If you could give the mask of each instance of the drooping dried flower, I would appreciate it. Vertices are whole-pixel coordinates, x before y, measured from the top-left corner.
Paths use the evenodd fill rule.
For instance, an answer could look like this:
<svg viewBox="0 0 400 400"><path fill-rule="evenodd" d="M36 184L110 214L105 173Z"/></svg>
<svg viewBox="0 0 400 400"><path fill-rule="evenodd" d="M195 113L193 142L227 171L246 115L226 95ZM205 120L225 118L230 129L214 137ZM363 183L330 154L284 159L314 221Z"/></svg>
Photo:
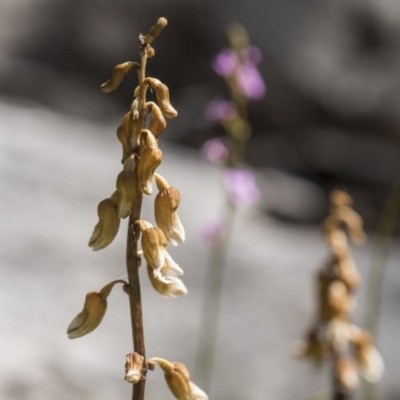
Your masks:
<svg viewBox="0 0 400 400"><path fill-rule="evenodd" d="M130 71L132 68L136 67L136 68L140 67L138 63L134 62L125 62L125 63L117 65L114 69L112 75L112 76L107 82L103 83L100 87L103 92L108 93L113 91L117 89L119 86L126 73Z"/></svg>
<svg viewBox="0 0 400 400"><path fill-rule="evenodd" d="M155 357L147 361L151 363L157 362L163 371L167 383L172 393L177 400L208 400L208 395L192 382L190 380L189 372L184 364L177 362L172 363L164 359Z"/></svg>
<svg viewBox="0 0 400 400"><path fill-rule="evenodd" d="M118 204L114 201L109 198L100 202L98 206L98 211L99 221L95 227L91 237L89 241L89 247L92 247L94 251L102 249L106 247L113 241L116 236L118 232L120 223L120 219L118 216Z"/></svg>
<svg viewBox="0 0 400 400"><path fill-rule="evenodd" d="M141 243L142 245L143 254L148 264L153 270L154 277L165 283L172 283L178 276L183 275L183 271L173 260L167 250L167 241L164 234L161 229L152 226L149 222L143 220L139 220L135 222L139 227L142 233Z"/></svg>
<svg viewBox="0 0 400 400"><path fill-rule="evenodd" d="M167 124L161 110L158 106L158 105L153 102L148 102L146 105L147 109L150 111L152 118L149 124L148 129L151 131L155 138L159 139L158 138L165 129Z"/></svg>
<svg viewBox="0 0 400 400"><path fill-rule="evenodd" d="M156 197L154 205L155 211L155 218L158 226L163 232L167 240L174 246L185 241L185 232L177 212L177 208L179 207L180 199L180 193L176 188L170 187L166 180L160 174L154 174L157 187L159 191Z"/></svg>
<svg viewBox="0 0 400 400"><path fill-rule="evenodd" d="M146 78L146 82L153 88L156 94L157 101L160 108L165 117L170 118L175 118L178 114L176 110L172 106L169 99L169 90L167 86L157 79L153 78Z"/></svg>
<svg viewBox="0 0 400 400"><path fill-rule="evenodd" d="M144 144L143 149L140 155L140 159L138 163L138 170L139 188L141 192L147 195L151 195L153 190L152 187L152 181L154 173L157 167L161 164L162 158L162 153L158 146L157 141L153 135L149 130L146 129L142 131L142 139Z"/></svg>

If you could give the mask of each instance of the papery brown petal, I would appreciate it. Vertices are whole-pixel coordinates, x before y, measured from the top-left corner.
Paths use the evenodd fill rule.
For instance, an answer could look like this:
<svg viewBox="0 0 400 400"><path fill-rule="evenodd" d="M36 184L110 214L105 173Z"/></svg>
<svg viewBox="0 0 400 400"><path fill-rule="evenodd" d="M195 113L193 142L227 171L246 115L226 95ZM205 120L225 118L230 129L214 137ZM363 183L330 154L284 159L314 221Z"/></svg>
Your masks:
<svg viewBox="0 0 400 400"><path fill-rule="evenodd" d="M78 338L83 336L93 331L101 322L106 312L107 306L107 301L100 293L96 292L89 292L86 296L84 307L81 313L76 316L73 320L68 327L67 332L70 339Z"/></svg>
<svg viewBox="0 0 400 400"><path fill-rule="evenodd" d="M146 81L155 91L158 104L163 114L168 118L173 118L178 115L177 111L174 109L170 103L169 96L169 90L167 86L157 79L153 78L147 78Z"/></svg>
<svg viewBox="0 0 400 400"><path fill-rule="evenodd" d="M138 63L134 62L125 62L125 63L117 65L114 69L112 75L112 76L107 82L103 83L100 87L103 92L108 93L113 91L118 88L120 84L126 73L130 71L133 67L137 67L136 68L140 67Z"/></svg>
<svg viewBox="0 0 400 400"><path fill-rule="evenodd" d="M104 248L110 244L114 239L118 232L120 221L118 214L118 207L115 203L113 199L108 198L99 203L98 208L99 223L95 227L91 237L89 241L89 247L92 247L94 251Z"/></svg>
<svg viewBox="0 0 400 400"><path fill-rule="evenodd" d="M139 353L135 352L127 355L126 358L125 371L125 375L124 379L128 382L134 384L145 378L142 374L144 356L143 358Z"/></svg>
<svg viewBox="0 0 400 400"><path fill-rule="evenodd" d="M157 139L165 129L167 125L167 124L161 110L158 106L158 105L152 102L148 102L147 105L150 108L151 116L152 117L148 128Z"/></svg>

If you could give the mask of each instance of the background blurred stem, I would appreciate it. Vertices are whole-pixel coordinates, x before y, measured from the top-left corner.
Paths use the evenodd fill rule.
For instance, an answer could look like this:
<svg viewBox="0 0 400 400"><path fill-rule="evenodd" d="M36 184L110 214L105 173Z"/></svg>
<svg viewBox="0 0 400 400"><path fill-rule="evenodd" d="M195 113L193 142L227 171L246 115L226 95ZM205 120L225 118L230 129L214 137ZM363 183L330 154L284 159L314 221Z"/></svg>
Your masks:
<svg viewBox="0 0 400 400"><path fill-rule="evenodd" d="M228 247L233 226L236 210L228 201L228 205L225 210L225 217L223 221L223 229L218 240L211 247L206 275L204 296L201 315L201 320L196 362L197 377L203 389L209 394L214 368L219 316L221 304L224 273Z"/></svg>
<svg viewBox="0 0 400 400"><path fill-rule="evenodd" d="M388 257L399 214L400 206L400 177L399 175L387 198L379 224L378 231L373 249L372 259L369 273L366 299L365 326L377 341L378 328L385 272ZM366 382L363 384L364 400L377 400L377 389L376 384Z"/></svg>

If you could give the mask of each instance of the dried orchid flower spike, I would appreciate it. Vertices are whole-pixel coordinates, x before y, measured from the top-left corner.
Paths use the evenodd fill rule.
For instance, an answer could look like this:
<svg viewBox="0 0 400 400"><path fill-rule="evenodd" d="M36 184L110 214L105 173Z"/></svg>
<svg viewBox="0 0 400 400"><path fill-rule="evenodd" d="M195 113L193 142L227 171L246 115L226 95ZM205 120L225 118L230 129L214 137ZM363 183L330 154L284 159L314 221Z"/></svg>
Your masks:
<svg viewBox="0 0 400 400"><path fill-rule="evenodd" d="M98 206L98 211L99 221L95 227L91 237L89 241L89 247L92 247L94 251L102 249L106 247L113 241L117 234L119 229L120 221L118 214L118 204L112 199L108 198L100 202Z"/></svg>
<svg viewBox="0 0 400 400"><path fill-rule="evenodd" d="M158 146L157 141L151 132L146 129L142 129L142 138L143 146L142 150L140 154L140 159L138 163L138 170L139 188L141 192L147 195L151 195L153 190L152 187L152 181L154 172L157 167L161 164L162 158L162 153Z"/></svg>
<svg viewBox="0 0 400 400"><path fill-rule="evenodd" d="M165 129L167 124L166 123L165 119L161 110L158 105L153 102L147 102L146 105L147 110L151 113L151 120L149 124L148 129L151 131L155 138L159 139L158 138Z"/></svg>
<svg viewBox="0 0 400 400"><path fill-rule="evenodd" d="M141 242L144 257L148 264L153 270L153 276L163 282L168 284L173 283L178 276L183 275L183 271L173 260L167 250L167 241L164 234L161 229L152 226L149 222L142 220L135 221L142 233Z"/></svg>
<svg viewBox="0 0 400 400"><path fill-rule="evenodd" d="M163 370L165 379L172 393L177 400L208 400L208 395L192 382L190 380L189 372L184 364L177 362L170 362L164 359L156 357L148 360L148 363L158 363L162 370Z"/></svg>
<svg viewBox="0 0 400 400"><path fill-rule="evenodd" d="M113 71L112 76L107 82L103 83L100 87L103 92L108 93L113 91L117 89L122 81L126 73L128 73L132 68L137 67L135 68L140 68L139 64L135 62L126 62L124 63L116 66Z"/></svg>
<svg viewBox="0 0 400 400"><path fill-rule="evenodd" d="M177 278L171 283L165 283L154 277L153 268L148 265L147 264L147 268L149 279L154 289L161 295L166 298L177 298L175 297L186 295L188 292L186 287L181 279Z"/></svg>
<svg viewBox="0 0 400 400"><path fill-rule="evenodd" d="M177 209L180 203L180 193L176 188L170 187L165 179L160 174L154 174L157 187L159 191L156 197L154 205L155 211L155 218L158 226L163 232L167 240L174 246L185 241L185 232L177 211Z"/></svg>

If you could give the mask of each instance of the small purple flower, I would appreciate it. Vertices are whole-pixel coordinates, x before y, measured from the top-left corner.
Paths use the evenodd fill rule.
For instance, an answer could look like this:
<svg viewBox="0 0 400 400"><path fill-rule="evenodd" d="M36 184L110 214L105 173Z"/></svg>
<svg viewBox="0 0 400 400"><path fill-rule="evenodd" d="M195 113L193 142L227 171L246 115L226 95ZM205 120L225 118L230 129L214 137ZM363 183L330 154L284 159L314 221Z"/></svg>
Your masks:
<svg viewBox="0 0 400 400"><path fill-rule="evenodd" d="M251 100L260 100L265 96L266 92L266 86L257 68L254 64L248 63L239 66L237 70L236 77L238 85L244 96Z"/></svg>
<svg viewBox="0 0 400 400"><path fill-rule="evenodd" d="M216 73L224 77L232 75L238 65L239 61L237 54L233 51L225 48L220 51L212 60L212 67Z"/></svg>
<svg viewBox="0 0 400 400"><path fill-rule="evenodd" d="M246 63L253 64L255 65L260 63L262 59L262 53L261 51L258 47L251 45L245 48L242 53Z"/></svg>
<svg viewBox="0 0 400 400"><path fill-rule="evenodd" d="M214 164L220 164L224 163L228 156L228 151L227 142L226 138L214 138L205 142L202 147L201 153L204 158L210 162Z"/></svg>
<svg viewBox="0 0 400 400"><path fill-rule="evenodd" d="M253 205L259 201L261 196L260 190L255 181L255 177L251 172L247 170L235 169L229 169L224 175L224 186L228 194L230 200L232 204L238 207L247 206Z"/></svg>
<svg viewBox="0 0 400 400"><path fill-rule="evenodd" d="M208 245L212 245L216 243L219 239L220 238L223 231L224 225L223 221L221 220L216 220L214 221L209 223L203 227L201 235L204 243Z"/></svg>
<svg viewBox="0 0 400 400"><path fill-rule="evenodd" d="M237 109L234 103L230 101L219 99L214 99L207 104L204 114L205 118L209 121L214 122L228 121L234 119L237 115Z"/></svg>

